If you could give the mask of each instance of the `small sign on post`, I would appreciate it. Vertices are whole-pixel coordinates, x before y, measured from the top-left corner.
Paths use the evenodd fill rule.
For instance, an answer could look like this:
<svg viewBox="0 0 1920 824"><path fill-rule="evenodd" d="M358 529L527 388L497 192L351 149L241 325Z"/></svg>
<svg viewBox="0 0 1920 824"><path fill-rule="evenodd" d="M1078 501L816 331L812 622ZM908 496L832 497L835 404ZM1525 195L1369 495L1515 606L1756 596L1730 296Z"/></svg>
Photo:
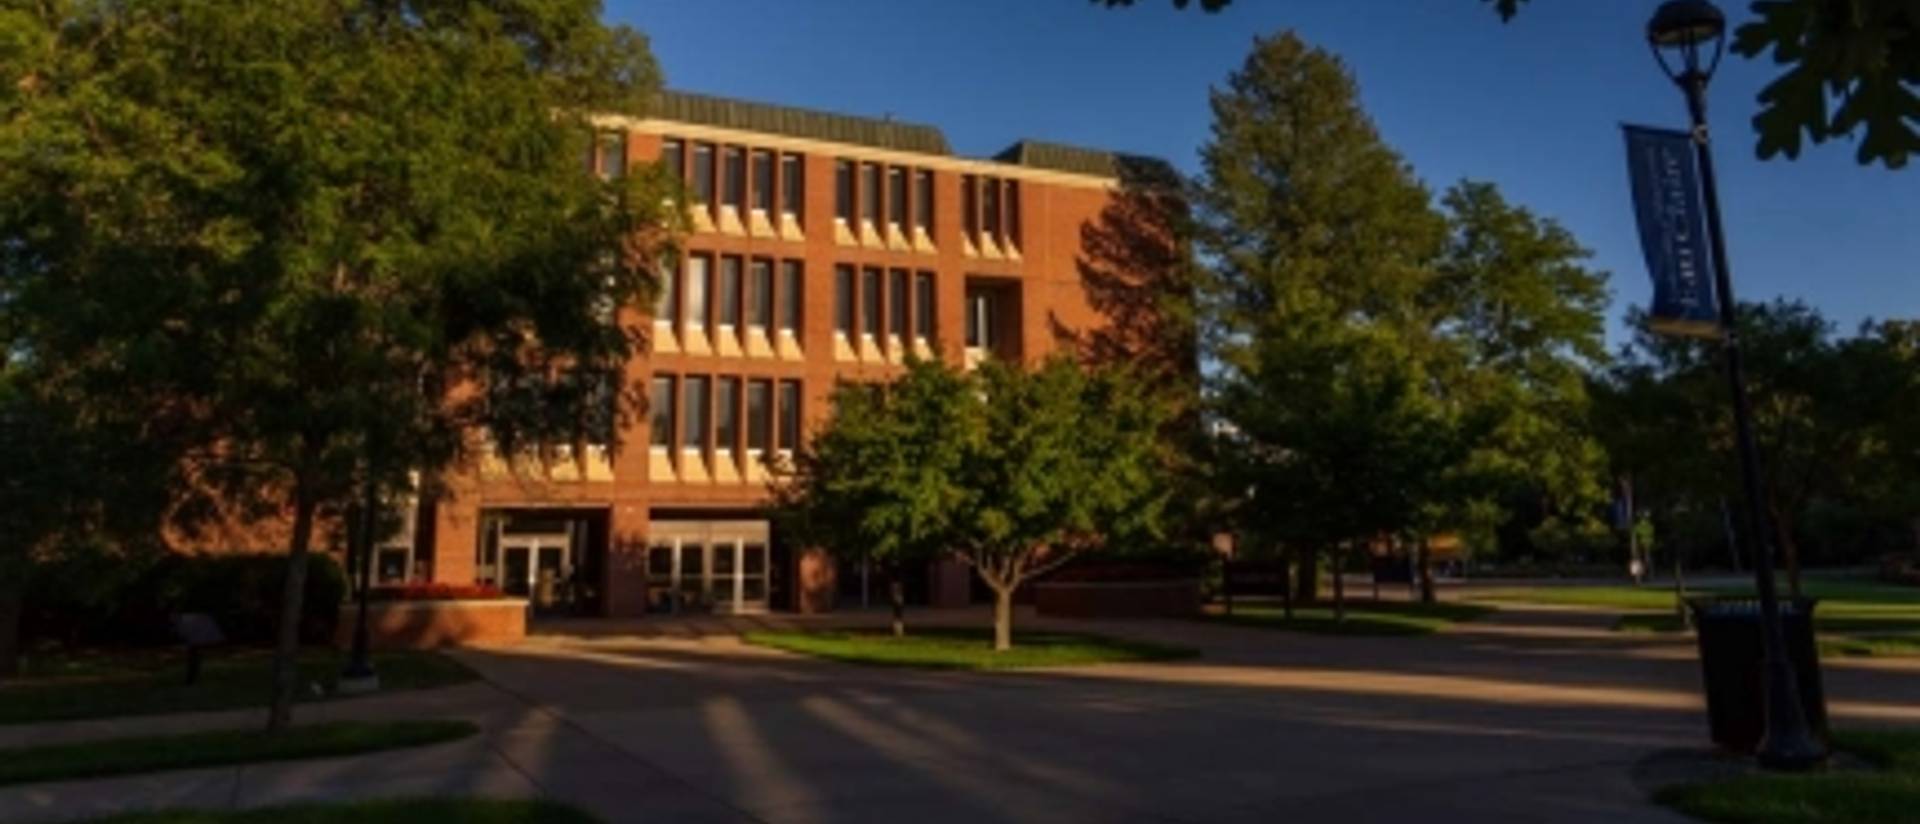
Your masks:
<svg viewBox="0 0 1920 824"><path fill-rule="evenodd" d="M1667 335L1719 339L1723 334L1708 248L1698 170L1690 133L1634 126L1625 126L1633 198L1644 255L1653 284L1653 297L1649 310L1649 326L1655 332Z"/></svg>

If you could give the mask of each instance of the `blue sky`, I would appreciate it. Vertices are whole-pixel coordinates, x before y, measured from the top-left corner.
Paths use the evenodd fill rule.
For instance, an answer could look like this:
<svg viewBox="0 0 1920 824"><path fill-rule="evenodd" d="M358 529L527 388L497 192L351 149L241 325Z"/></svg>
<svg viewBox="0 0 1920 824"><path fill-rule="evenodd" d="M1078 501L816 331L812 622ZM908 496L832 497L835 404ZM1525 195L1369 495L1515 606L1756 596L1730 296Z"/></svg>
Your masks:
<svg viewBox="0 0 1920 824"><path fill-rule="evenodd" d="M1681 98L1653 66L1640 32L1655 0L1534 0L1515 22L1504 25L1480 0L1240 0L1223 13L1175 12L1169 0L1143 0L1131 11L1107 11L1083 0L609 0L608 17L646 32L673 88L935 124L962 155L989 155L1019 138L1031 137L1161 156L1192 172L1209 131L1208 92L1242 61L1255 34L1290 29L1345 58L1381 131L1436 191L1462 178L1495 181L1510 198L1563 223L1595 252L1594 266L1613 272L1614 328L1626 304L1645 302L1649 291L1632 224L1619 122L1677 126L1685 120ZM1713 117L1737 290L1743 298L1802 297L1848 328L1865 317L1920 317L1920 162L1904 173L1855 165L1852 144L1830 143L1793 160L1757 161L1750 124L1757 94L1775 72L1771 64L1729 57L1712 89ZM1736 22L1745 18L1744 3L1722 1Z"/></svg>

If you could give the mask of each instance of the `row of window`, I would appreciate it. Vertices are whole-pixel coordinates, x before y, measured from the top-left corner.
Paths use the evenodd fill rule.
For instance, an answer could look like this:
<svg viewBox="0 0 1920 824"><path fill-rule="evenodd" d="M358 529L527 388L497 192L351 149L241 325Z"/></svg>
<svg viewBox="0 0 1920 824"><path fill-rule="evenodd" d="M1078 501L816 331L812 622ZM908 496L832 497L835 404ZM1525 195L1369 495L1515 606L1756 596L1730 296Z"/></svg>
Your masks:
<svg viewBox="0 0 1920 824"><path fill-rule="evenodd" d="M898 232L909 226L929 236L933 233L934 177L932 171L842 159L835 161L835 218L842 223L852 223L857 218L864 223L880 225L882 213L888 225Z"/></svg>
<svg viewBox="0 0 1920 824"><path fill-rule="evenodd" d="M753 212L771 214L777 202L781 214L798 219L804 202L804 156L794 153L711 142L689 142L681 138L667 137L662 144L661 162L669 172L677 174L686 185L695 205L708 205L717 201L720 206L738 211L750 207Z"/></svg>
<svg viewBox="0 0 1920 824"><path fill-rule="evenodd" d="M744 258L740 256L696 253L668 263L654 311L655 324L679 330L701 331L711 323L724 334L743 328L763 332L771 327L798 337L804 297L804 266L799 259Z"/></svg>
<svg viewBox="0 0 1920 824"><path fill-rule="evenodd" d="M962 179L963 230L967 236L976 240L991 240L1003 249L1017 248L1020 240L1020 187L1017 181L987 176L965 175Z"/></svg>
<svg viewBox="0 0 1920 824"><path fill-rule="evenodd" d="M835 266L835 334L851 340L857 330L864 339L879 339L883 333L902 341L910 340L930 345L934 338L937 314L935 308L935 276L933 272L875 267L857 268L849 263Z"/></svg>
<svg viewBox="0 0 1920 824"><path fill-rule="evenodd" d="M729 376L656 374L651 384L651 423L650 444L656 453L669 453L677 443L684 452L716 453L729 460L795 449L799 444L801 425L801 381Z"/></svg>

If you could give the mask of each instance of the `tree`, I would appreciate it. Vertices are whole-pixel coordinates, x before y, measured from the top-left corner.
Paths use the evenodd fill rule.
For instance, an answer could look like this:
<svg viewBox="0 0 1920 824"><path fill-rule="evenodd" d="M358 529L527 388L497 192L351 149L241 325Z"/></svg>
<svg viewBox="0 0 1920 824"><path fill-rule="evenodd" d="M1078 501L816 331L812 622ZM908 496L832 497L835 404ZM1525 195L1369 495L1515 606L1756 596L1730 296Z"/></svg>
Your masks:
<svg viewBox="0 0 1920 824"><path fill-rule="evenodd" d="M1140 380L1120 369L1087 369L1065 358L1053 358L1033 370L995 360L982 365L974 376L967 422L953 433L964 444L955 484L963 491L951 516L951 546L995 593L994 649L1004 651L1012 647L1012 602L1019 587L1089 550L1124 551L1158 539L1168 494L1162 471L1169 462L1161 435L1167 409Z"/></svg>
<svg viewBox="0 0 1920 824"><path fill-rule="evenodd" d="M32 307L65 301L62 324L34 343L36 356L123 378L143 396L171 397L196 425L188 477L289 525L288 568L268 728L289 725L305 563L323 513L345 510L365 482L400 487L413 470L429 477L478 446L515 454L546 443L611 439L632 398L619 375L641 336L625 308L648 298L666 217L664 175L641 173L603 181L585 172L593 113L642 113L659 75L639 35L600 24L593 0L501 0L451 5L423 0L302 0L264 5L233 0L60 0L0 14L4 61L0 247L10 250L8 277ZM111 404L116 395L95 392L84 403Z"/></svg>
<svg viewBox="0 0 1920 824"><path fill-rule="evenodd" d="M955 484L967 436L970 385L964 376L935 363L914 361L901 378L887 385L844 383L833 392L833 417L819 435L797 449L791 467L778 467L772 484L774 519L799 542L824 548L841 559L878 562L887 575L894 636L904 636L904 568L943 556L951 549L951 518L965 492Z"/></svg>
<svg viewBox="0 0 1920 824"><path fill-rule="evenodd" d="M1920 152L1920 9L1907 0L1779 0L1751 4L1757 18L1740 25L1733 34L1731 50L1752 60L1768 54L1783 72L1759 94L1760 112L1753 118L1760 158L1798 157L1805 138L1819 144L1838 137L1861 136L1857 159L1861 165L1884 163L1889 169L1903 169L1910 155ZM1503 20L1512 20L1527 0L1480 0L1493 5ZM1201 0L1199 7L1210 14L1227 8L1233 0ZM1134 0L1091 0L1110 8L1134 5ZM1188 8L1190 0L1172 0L1175 8Z"/></svg>

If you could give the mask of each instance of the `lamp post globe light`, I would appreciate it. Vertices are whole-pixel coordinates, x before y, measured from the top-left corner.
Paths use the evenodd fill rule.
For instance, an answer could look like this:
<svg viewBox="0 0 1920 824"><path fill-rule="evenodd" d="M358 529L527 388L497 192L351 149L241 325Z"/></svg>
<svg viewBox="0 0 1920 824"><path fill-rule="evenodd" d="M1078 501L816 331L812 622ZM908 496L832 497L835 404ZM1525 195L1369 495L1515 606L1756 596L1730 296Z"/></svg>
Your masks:
<svg viewBox="0 0 1920 824"><path fill-rule="evenodd" d="M1760 459L1753 433L1751 404L1746 389L1735 298L1723 230L1706 115L1706 89L1725 51L1726 21L1724 14L1708 0L1670 0L1658 8L1646 27L1649 44L1662 70L1680 87L1687 99L1708 227L1727 373L1733 400L1737 439L1747 511L1749 542L1760 608L1765 660L1765 732L1757 755L1764 766L1780 769L1809 769L1825 761L1825 750L1812 737L1782 625L1760 487Z"/></svg>

